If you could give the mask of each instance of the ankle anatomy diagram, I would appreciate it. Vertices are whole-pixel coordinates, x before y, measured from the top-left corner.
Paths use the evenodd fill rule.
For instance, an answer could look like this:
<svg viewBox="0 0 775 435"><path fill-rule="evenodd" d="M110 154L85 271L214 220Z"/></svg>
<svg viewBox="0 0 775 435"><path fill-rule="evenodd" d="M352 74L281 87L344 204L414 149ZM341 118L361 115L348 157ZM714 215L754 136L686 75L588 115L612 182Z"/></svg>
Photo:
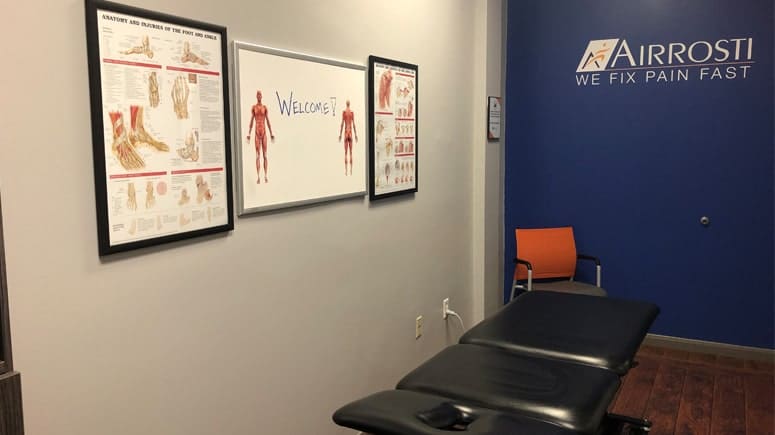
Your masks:
<svg viewBox="0 0 775 435"><path fill-rule="evenodd" d="M94 141L105 160L97 168L105 170L106 190L103 204L107 206L107 220L108 236L111 246L165 237L227 224L229 220L229 177L227 128L223 88L225 83L220 35L210 32L199 35L179 34L150 26L139 26L119 20L106 19L108 14L98 16L102 31L99 47L101 99L101 141Z"/></svg>
<svg viewBox="0 0 775 435"><path fill-rule="evenodd" d="M124 114L119 111L114 111L109 114L112 125L113 139L112 150L121 165L126 169L133 170L145 168L145 162L138 152L136 148L143 146L151 147L158 151L163 152L169 151L169 147L164 143L157 140L150 135L145 129L143 121L143 110L142 106L133 106L130 107L130 128L127 130L124 120Z"/></svg>

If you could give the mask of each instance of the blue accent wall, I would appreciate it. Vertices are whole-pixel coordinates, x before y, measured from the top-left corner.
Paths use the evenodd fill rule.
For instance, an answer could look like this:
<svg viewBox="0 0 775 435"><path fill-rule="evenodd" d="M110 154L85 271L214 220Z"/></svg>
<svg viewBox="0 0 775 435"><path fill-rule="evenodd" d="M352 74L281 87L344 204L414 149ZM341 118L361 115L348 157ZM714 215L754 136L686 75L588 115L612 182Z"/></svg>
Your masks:
<svg viewBox="0 0 775 435"><path fill-rule="evenodd" d="M574 225L578 250L602 258L603 284L611 296L653 301L663 309L651 332L664 335L775 349L774 314L775 216L773 74L773 0L636 0L522 0L508 3L508 28L506 96L505 262L504 295L510 290L515 252L514 228ZM598 71L599 86L579 85L579 76L593 72L576 73L591 40L625 39L636 63L633 67L621 51L615 65L620 75L632 74L636 83L611 82L611 59L606 70ZM666 55L641 66L638 47L652 45L655 53L674 42L687 48L696 41L708 41L714 51L709 60L692 64L686 52L670 66ZM695 60L704 59L701 42L692 53ZM727 59L714 45L725 38L720 47L731 49ZM734 38L744 38L736 58ZM708 227L700 224L702 215L712 220ZM687 74L680 80L674 78L679 70ZM657 81L659 71L669 80ZM592 269L579 272L592 278ZM712 75L718 65L721 78Z"/></svg>

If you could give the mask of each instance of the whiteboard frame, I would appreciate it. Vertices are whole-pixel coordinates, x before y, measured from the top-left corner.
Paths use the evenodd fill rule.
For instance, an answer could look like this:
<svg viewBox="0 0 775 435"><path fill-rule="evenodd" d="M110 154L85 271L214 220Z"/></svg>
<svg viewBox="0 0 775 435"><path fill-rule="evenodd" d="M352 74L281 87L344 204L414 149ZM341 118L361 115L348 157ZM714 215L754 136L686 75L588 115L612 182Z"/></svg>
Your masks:
<svg viewBox="0 0 775 435"><path fill-rule="evenodd" d="M242 147L242 111L239 102L240 88L240 50L245 50L306 61L324 64L361 71L363 76L364 100L368 97L367 68L366 64L360 64L322 57L234 40L233 45L232 91L233 123L234 129L233 133L234 161L236 175L235 180L237 196L237 210L238 216L281 209L297 207L349 198L366 196L368 192L368 162L370 158L370 151L367 146L364 155L364 160L361 165L363 172L363 188L358 191L299 200L249 208L245 208L245 199L243 185L244 175ZM369 133L370 129L368 116L364 116L364 131Z"/></svg>

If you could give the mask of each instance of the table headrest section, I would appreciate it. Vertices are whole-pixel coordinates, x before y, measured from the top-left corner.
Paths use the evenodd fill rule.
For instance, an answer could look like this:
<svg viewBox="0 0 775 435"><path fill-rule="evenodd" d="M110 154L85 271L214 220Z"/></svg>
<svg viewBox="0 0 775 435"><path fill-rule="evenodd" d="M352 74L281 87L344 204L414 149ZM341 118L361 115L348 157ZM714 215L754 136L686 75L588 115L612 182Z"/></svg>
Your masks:
<svg viewBox="0 0 775 435"><path fill-rule="evenodd" d="M450 399L438 396L402 390L393 390L380 392L349 404L336 411L333 418L338 425L376 435L441 435L459 433L473 435L574 435L577 433L552 424L498 411L465 405Z"/></svg>
<svg viewBox="0 0 775 435"><path fill-rule="evenodd" d="M454 345L445 349L402 379L396 388L447 397L472 405L514 414L554 423L566 428L584 433L593 433L599 427L620 383L618 376L613 372L593 367L519 354L493 347L470 345Z"/></svg>
<svg viewBox="0 0 775 435"><path fill-rule="evenodd" d="M639 347L659 312L658 307L652 303L546 291L531 291L521 295L490 317L481 322L461 337L460 343L498 347L515 352L605 368L621 375L627 372Z"/></svg>

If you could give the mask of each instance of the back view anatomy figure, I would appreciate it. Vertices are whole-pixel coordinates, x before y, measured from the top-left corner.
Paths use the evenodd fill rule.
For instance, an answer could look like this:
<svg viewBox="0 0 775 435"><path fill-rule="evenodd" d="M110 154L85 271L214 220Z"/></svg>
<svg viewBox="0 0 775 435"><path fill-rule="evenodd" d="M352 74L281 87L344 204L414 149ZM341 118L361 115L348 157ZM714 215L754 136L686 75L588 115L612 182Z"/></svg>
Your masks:
<svg viewBox="0 0 775 435"><path fill-rule="evenodd" d="M356 143L357 141L357 132L354 120L354 114L350 107L350 101L346 100L346 108L342 113L342 120L340 125L339 140L342 141L342 130L344 129L345 134L344 143L344 151L345 175L347 175L348 155L349 152L349 174L352 175L352 155L353 133Z"/></svg>

